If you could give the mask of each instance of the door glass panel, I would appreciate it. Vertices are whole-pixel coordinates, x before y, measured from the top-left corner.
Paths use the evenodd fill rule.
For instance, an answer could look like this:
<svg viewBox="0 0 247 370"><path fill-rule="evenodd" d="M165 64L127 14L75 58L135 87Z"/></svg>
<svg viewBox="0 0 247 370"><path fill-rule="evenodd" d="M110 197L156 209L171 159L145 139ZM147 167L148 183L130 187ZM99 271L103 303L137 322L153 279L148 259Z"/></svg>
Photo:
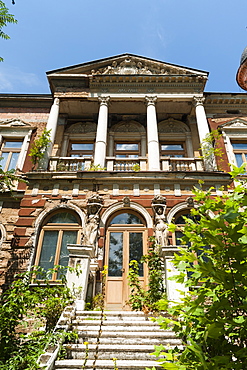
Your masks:
<svg viewBox="0 0 247 370"><path fill-rule="evenodd" d="M129 235L129 263L131 260L135 260L139 262L141 258L143 254L143 234L139 232L130 232ZM143 276L143 264L141 264L139 263L139 276Z"/></svg>
<svg viewBox="0 0 247 370"><path fill-rule="evenodd" d="M1 158L2 158L0 162L0 164L3 170L6 170L4 171L9 170L5 168L6 166L6 162L7 164L8 156L11 154L9 153L5 152L1 154Z"/></svg>
<svg viewBox="0 0 247 370"><path fill-rule="evenodd" d="M48 230L44 232L44 234L41 252L39 264L39 266L47 270L54 267L55 254L56 252L58 237L58 231L53 230L48 232Z"/></svg>
<svg viewBox="0 0 247 370"><path fill-rule="evenodd" d="M110 224L143 224L143 223L140 218L133 214L129 213L122 213L113 218L113 219Z"/></svg>
<svg viewBox="0 0 247 370"><path fill-rule="evenodd" d="M110 235L109 256L108 272L108 276L122 277L123 259L123 233L121 232L111 232Z"/></svg>
<svg viewBox="0 0 247 370"><path fill-rule="evenodd" d="M77 231L64 231L63 234L62 240L60 253L59 262L58 264L65 267L66 266L68 266L69 258L69 253L67 247L68 244L76 244L77 238ZM61 273L58 273L57 277L58 279L61 277Z"/></svg>

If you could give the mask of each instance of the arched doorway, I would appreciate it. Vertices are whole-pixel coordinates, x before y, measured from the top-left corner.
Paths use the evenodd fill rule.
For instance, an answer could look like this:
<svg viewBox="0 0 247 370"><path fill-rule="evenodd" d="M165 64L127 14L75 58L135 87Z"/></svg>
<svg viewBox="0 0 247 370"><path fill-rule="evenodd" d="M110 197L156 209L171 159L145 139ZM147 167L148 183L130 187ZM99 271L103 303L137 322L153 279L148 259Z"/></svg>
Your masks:
<svg viewBox="0 0 247 370"><path fill-rule="evenodd" d="M141 256L147 252L147 230L145 221L140 215L129 210L116 213L111 217L108 223L106 238L106 246L105 263L108 267L108 271L106 283L106 308L114 310L123 309L128 309L126 302L129 296L129 289L127 277L129 270L129 262L132 260L140 260ZM146 272L142 264L139 268L139 278L142 284L146 286Z"/></svg>

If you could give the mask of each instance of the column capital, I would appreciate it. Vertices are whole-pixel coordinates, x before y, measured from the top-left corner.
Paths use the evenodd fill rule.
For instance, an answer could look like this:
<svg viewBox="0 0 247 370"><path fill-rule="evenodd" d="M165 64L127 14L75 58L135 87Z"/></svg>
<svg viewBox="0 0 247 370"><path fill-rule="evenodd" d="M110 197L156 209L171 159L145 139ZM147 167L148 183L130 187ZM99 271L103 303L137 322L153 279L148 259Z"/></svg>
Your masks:
<svg viewBox="0 0 247 370"><path fill-rule="evenodd" d="M157 96L146 96L145 98L145 102L147 106L154 105L155 105L157 100Z"/></svg>
<svg viewBox="0 0 247 370"><path fill-rule="evenodd" d="M59 98L55 97L54 100L53 104L56 105L58 105L58 107L60 102Z"/></svg>
<svg viewBox="0 0 247 370"><path fill-rule="evenodd" d="M194 106L197 106L202 105L202 107L205 100L205 97L199 96L194 96L193 98L193 102Z"/></svg>
<svg viewBox="0 0 247 370"><path fill-rule="evenodd" d="M104 105L108 106L110 101L110 96L102 96L98 97L98 98L100 105L100 106Z"/></svg>

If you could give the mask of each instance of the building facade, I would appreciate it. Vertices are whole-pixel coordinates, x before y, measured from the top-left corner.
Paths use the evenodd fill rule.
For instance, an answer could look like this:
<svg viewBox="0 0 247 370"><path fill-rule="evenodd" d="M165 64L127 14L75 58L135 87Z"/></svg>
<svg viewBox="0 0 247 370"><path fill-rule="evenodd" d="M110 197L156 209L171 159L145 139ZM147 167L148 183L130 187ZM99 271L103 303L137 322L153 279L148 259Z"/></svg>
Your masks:
<svg viewBox="0 0 247 370"><path fill-rule="evenodd" d="M147 250L149 236L155 236L164 260L164 278L168 297L178 299L177 287L169 278L175 271L170 261L179 243L179 237L168 232L167 227L172 221L178 224L183 222L182 215L187 214L193 204L192 188L198 186L198 181L203 180L203 189L214 187L212 195L230 191L231 181L228 172L231 164L240 165L246 161L247 147L247 96L242 93L210 93L204 91L208 76L207 72L167 63L131 54L125 54L47 72L51 95L24 95L0 94L0 131L2 166L4 170L14 168L17 174L25 174L28 184L18 183L11 196L7 191L1 193L0 231L1 235L0 260L1 271L0 282L2 289L6 288L16 273L26 271L36 265L47 269L59 265L80 266L81 274L68 273L68 283L81 288L78 298L82 305L100 290L102 265L108 265L106 284L106 308L111 309L125 309L128 296L127 274L130 259L139 259ZM29 154L32 143L45 129L49 130L51 141L40 164L33 169ZM223 150L220 159L214 156L205 138L217 128L222 134L215 144ZM147 279L147 271L140 269L140 279L145 286ZM55 273L51 276L51 284L59 283L59 274Z"/></svg>

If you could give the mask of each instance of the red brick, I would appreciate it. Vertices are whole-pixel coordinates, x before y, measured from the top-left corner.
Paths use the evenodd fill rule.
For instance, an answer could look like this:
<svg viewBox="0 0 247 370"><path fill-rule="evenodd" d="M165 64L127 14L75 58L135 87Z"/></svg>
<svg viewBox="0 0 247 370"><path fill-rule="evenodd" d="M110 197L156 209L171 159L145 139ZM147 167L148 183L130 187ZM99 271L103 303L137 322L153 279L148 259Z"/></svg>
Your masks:
<svg viewBox="0 0 247 370"><path fill-rule="evenodd" d="M35 207L33 206L37 207L35 208L44 207L46 200L44 199L39 198L35 197L34 198L24 199L23 199L21 203L21 207ZM32 201L34 201L38 200L38 202L32 203Z"/></svg>
<svg viewBox="0 0 247 370"><path fill-rule="evenodd" d="M29 226L29 227L33 226L34 218L26 217L28 218L19 218L17 222L16 221L16 226Z"/></svg>
<svg viewBox="0 0 247 370"><path fill-rule="evenodd" d="M18 228L15 228L14 232L16 236L24 236L26 232L26 228L22 228L16 227Z"/></svg>
<svg viewBox="0 0 247 370"><path fill-rule="evenodd" d="M19 215L20 216L30 216L32 212L33 212L37 209L35 208L22 208L21 210L20 208Z"/></svg>

